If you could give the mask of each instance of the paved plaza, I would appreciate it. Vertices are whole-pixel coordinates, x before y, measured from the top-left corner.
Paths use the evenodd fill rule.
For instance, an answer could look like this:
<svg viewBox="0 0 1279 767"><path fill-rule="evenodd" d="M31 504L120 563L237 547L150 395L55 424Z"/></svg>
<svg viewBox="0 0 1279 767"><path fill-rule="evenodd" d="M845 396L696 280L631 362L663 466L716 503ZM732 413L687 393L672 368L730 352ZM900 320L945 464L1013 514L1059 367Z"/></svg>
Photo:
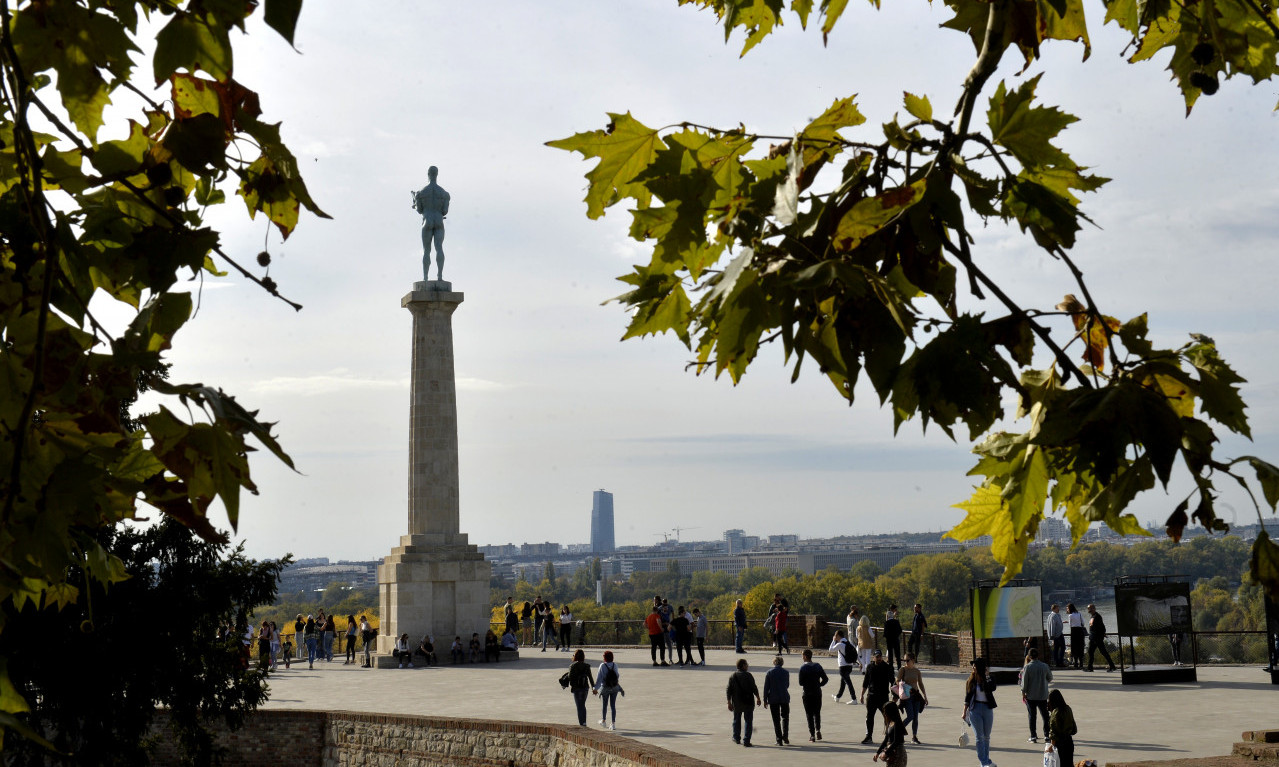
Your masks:
<svg viewBox="0 0 1279 767"><path fill-rule="evenodd" d="M1121 685L1119 673L1054 671L1054 684L1073 708L1078 724L1076 758L1096 759L1099 763L1215 756L1228 753L1243 730L1279 729L1279 690L1258 667L1200 667L1198 684ZM302 663L272 676L269 709L310 709L468 717L563 724L577 722L572 696L556 682L571 662L568 654L524 650L521 660L504 663L374 670L342 665L341 657L310 670ZM618 734L721 765L774 765L778 759L769 712L757 707L752 750L731 743L731 716L725 704L725 685L738 657L746 657L760 687L774 656L762 650L739 656L729 650L708 650L706 667L652 668L647 649L614 649L626 695L618 698ZM923 668L930 704L921 717L920 745L907 745L911 767L944 767L976 763L975 749L958 747L964 676L960 671ZM829 765L833 759L870 763L876 746L863 746L865 707L823 700L823 742L809 743L795 675L791 673L792 717L787 764ZM1001 767L1041 764L1042 745L1028 744L1027 714L1015 687L999 688L992 739L992 759ZM588 727L599 730L599 699L588 698ZM839 689L834 658L819 658L832 681L827 690ZM602 649L589 648L586 655L594 671L601 659ZM785 667L794 672L802 660L798 652L785 656ZM875 735L883 735L880 720Z"/></svg>

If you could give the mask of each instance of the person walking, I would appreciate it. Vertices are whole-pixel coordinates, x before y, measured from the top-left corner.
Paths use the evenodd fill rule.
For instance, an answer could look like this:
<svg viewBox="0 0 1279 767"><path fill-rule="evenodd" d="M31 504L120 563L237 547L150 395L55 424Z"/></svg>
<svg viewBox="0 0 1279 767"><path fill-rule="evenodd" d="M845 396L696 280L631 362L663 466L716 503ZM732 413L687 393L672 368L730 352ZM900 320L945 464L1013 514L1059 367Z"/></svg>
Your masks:
<svg viewBox="0 0 1279 767"><path fill-rule="evenodd" d="M903 664L900 640L902 633L902 627L899 618L896 604L891 604L885 614L883 630L887 650L886 661L891 668L895 664L895 669L900 670Z"/></svg>
<svg viewBox="0 0 1279 767"><path fill-rule="evenodd" d="M1058 604L1053 603L1047 625L1047 632L1052 648L1052 664L1059 668L1065 667L1065 628Z"/></svg>
<svg viewBox="0 0 1279 767"><path fill-rule="evenodd" d="M783 667L784 659L779 655L773 659L773 667L765 675L763 698L763 704L771 713L777 745L789 745L789 721L790 709L789 672Z"/></svg>
<svg viewBox="0 0 1279 767"><path fill-rule="evenodd" d="M354 615L348 615L346 633L345 656L344 665L353 665L356 661L356 638L358 630Z"/></svg>
<svg viewBox="0 0 1279 767"><path fill-rule="evenodd" d="M1107 672L1113 672L1117 669L1105 645L1106 630L1101 614L1096 611L1095 605L1089 604L1087 608L1090 617L1088 623L1089 642L1088 647L1086 671L1093 671L1095 653L1099 650L1108 664Z"/></svg>
<svg viewBox="0 0 1279 767"><path fill-rule="evenodd" d="M1051 749L1058 753L1059 763L1063 767L1068 767L1073 764L1074 748L1073 736L1078 732L1072 709L1065 703L1064 698L1060 690L1053 689L1049 694L1047 706L1050 712L1049 722L1045 735Z"/></svg>
<svg viewBox="0 0 1279 767"><path fill-rule="evenodd" d="M1051 668L1045 663L1039 660L1037 647L1029 649L1025 665L1020 674L1020 688L1028 713L1030 735L1026 742L1038 743L1038 734L1036 724L1036 712L1040 712L1043 723L1045 736L1047 741L1049 717L1047 702L1049 694L1049 684L1053 678Z"/></svg>
<svg viewBox="0 0 1279 767"><path fill-rule="evenodd" d="M1071 646L1071 665L1077 669L1082 669L1085 650L1085 641L1087 634L1083 617L1072 603L1067 603L1067 622L1070 634Z"/></svg>
<svg viewBox="0 0 1279 767"><path fill-rule="evenodd" d="M730 677L726 690L728 708L733 714L732 737L734 743L739 743L746 747L751 747L751 738L753 726L753 713L756 705L762 703L759 690L753 677L749 672L749 666L746 659L739 659L736 665L737 669ZM744 733L742 726L744 720Z"/></svg>
<svg viewBox="0 0 1279 767"><path fill-rule="evenodd" d="M975 731L977 756L981 767L996 767L990 759L990 736L993 726L993 709L997 706L994 696L996 685L987 674L988 666L986 658L978 658L973 661L973 669L965 684L964 708L960 719L970 723Z"/></svg>
<svg viewBox="0 0 1279 767"><path fill-rule="evenodd" d="M801 653L804 661L798 672L798 684L802 691L801 700L804 708L806 721L810 736L810 743L821 739L821 729L822 687L828 683L828 677L822 666L812 660L812 650L806 649Z"/></svg>
<svg viewBox="0 0 1279 767"><path fill-rule="evenodd" d="M843 629L837 630L829 650L836 653L838 670L840 678L840 686L838 692L832 695L834 702L839 703L846 687L850 694L849 706L857 700L857 694L854 684L851 680L851 674L856 661L855 655L856 651Z"/></svg>
<svg viewBox="0 0 1279 767"><path fill-rule="evenodd" d="M660 605L654 605L651 609L649 614L645 620L645 624L650 644L650 650L653 666L668 666L666 659L662 625L660 611Z"/></svg>
<svg viewBox="0 0 1279 767"><path fill-rule="evenodd" d="M303 631L307 648L308 668L313 668L316 657L320 631L313 617L308 615L305 622Z"/></svg>
<svg viewBox="0 0 1279 767"><path fill-rule="evenodd" d="M872 662L872 653L875 649L875 640L871 630L869 617L863 613L858 619L856 639L858 654L858 658L863 674L869 668Z"/></svg>
<svg viewBox="0 0 1279 767"><path fill-rule="evenodd" d="M918 658L922 642L922 637L927 627L927 622L923 614L921 604L917 603L913 605L913 612L911 622L911 629L907 647L907 652L914 655Z"/></svg>
<svg viewBox="0 0 1279 767"><path fill-rule="evenodd" d="M612 651L605 651L597 673L593 693L599 696L602 702L602 712L599 724L610 730L616 730L616 701L618 694L623 692L620 683L620 676ZM611 706L611 721L609 716Z"/></svg>
<svg viewBox="0 0 1279 767"><path fill-rule="evenodd" d="M904 708L905 714L903 721L903 737L906 724L911 726L912 743L920 744L918 737L919 715L927 704L927 695L924 686L921 672L916 664L916 655L908 652L905 657L905 665L898 671L897 682L911 687L910 695L898 704Z"/></svg>
<svg viewBox="0 0 1279 767"><path fill-rule="evenodd" d="M865 704L867 709L866 726L866 736L861 743L868 744L873 742L874 723L884 705L889 702L891 689L893 682L892 668L885 663L882 652L875 648L872 652L872 660L864 672L861 693L861 702Z"/></svg>
<svg viewBox="0 0 1279 767"><path fill-rule="evenodd" d="M887 767L907 767L907 760L904 734L905 728L897 706L890 702L884 704L881 710L884 719L885 729L885 737L872 761L883 761Z"/></svg>
<svg viewBox="0 0 1279 767"><path fill-rule="evenodd" d="M585 662L585 655L583 650L579 649L573 654L573 661L569 668L569 686L574 698L579 726L586 727L587 722L586 699L591 690L596 684L589 665Z"/></svg>
<svg viewBox="0 0 1279 767"><path fill-rule="evenodd" d="M571 635L573 620L573 616L567 602L561 609L559 618L560 626L560 636L559 640L560 646L557 650L562 648L565 652L571 651Z"/></svg>
<svg viewBox="0 0 1279 767"><path fill-rule="evenodd" d="M695 628L695 635L700 661L697 665L705 667L705 642L708 632L708 621L705 615L700 612L699 608L694 608L693 612Z"/></svg>
<svg viewBox="0 0 1279 767"><path fill-rule="evenodd" d="M733 616L733 620L735 632L735 652L742 655L746 652L743 645L747 622L742 599L737 599L735 605Z"/></svg>

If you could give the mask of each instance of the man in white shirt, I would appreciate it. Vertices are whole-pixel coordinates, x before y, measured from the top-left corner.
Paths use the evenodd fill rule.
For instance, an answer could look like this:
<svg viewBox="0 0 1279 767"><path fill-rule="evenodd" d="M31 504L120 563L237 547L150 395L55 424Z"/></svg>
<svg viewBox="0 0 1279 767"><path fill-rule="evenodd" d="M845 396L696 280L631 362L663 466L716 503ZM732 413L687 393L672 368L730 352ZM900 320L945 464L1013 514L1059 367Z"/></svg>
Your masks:
<svg viewBox="0 0 1279 767"><path fill-rule="evenodd" d="M1047 632L1051 643L1053 664L1059 668L1065 667L1065 645L1064 624L1059 611L1059 605L1055 603L1051 606L1051 612L1047 624Z"/></svg>

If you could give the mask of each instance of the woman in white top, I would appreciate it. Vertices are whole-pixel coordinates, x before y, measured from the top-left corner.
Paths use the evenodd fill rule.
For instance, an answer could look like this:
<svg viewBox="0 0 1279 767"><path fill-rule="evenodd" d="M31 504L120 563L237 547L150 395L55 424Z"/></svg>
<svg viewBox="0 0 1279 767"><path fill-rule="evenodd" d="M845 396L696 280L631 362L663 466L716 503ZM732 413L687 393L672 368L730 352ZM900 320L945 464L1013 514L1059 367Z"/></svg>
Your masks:
<svg viewBox="0 0 1279 767"><path fill-rule="evenodd" d="M596 682L593 692L602 698L602 712L599 724L604 725L606 729L616 730L616 700L619 692L623 692L620 683L620 675L611 651L605 651L596 675ZM610 720L609 714L610 706L612 711Z"/></svg>
<svg viewBox="0 0 1279 767"><path fill-rule="evenodd" d="M1085 649L1085 642L1087 631L1083 616L1076 608L1073 603L1067 603L1067 615L1069 628L1071 657L1072 666L1076 668L1082 668Z"/></svg>
<svg viewBox="0 0 1279 767"><path fill-rule="evenodd" d="M404 633L396 642L392 655L399 661L399 668L404 668L406 661L409 668L414 668L412 661L412 652L409 646L408 634Z"/></svg>
<svg viewBox="0 0 1279 767"><path fill-rule="evenodd" d="M562 649L565 651L570 651L571 643L571 632L573 620L573 616L566 603L561 609L559 618L560 622L560 643L561 647L556 649Z"/></svg>

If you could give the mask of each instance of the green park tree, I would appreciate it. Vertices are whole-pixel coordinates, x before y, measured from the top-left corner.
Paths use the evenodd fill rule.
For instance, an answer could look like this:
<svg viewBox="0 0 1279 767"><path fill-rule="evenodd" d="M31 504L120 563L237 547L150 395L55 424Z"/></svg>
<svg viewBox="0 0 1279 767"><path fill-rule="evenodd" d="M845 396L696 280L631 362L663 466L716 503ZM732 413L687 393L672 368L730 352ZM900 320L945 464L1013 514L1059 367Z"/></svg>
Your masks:
<svg viewBox="0 0 1279 767"><path fill-rule="evenodd" d="M292 466L267 423L214 385L169 382L165 355L192 313L192 295L175 284L236 273L284 301L269 273L271 254L229 254L219 243L219 233L203 224L206 210L236 194L251 216L288 237L303 207L321 217L275 124L267 121L257 93L235 79L231 35L259 10L269 25L291 44L302 0L236 3L169 0L0 2L0 405L0 600L6 617L25 610L89 609L92 590L132 577L121 559L103 544L112 529L147 505L214 544L227 538L210 523L207 511L218 500L235 529L241 491L256 492L247 464L252 440ZM29 703L11 684L8 654L0 655L0 727L21 729ZM107 302L130 313L127 326L111 330L99 318ZM161 403L133 419L126 411L143 389ZM115 715L106 705L96 715Z"/></svg>
<svg viewBox="0 0 1279 767"><path fill-rule="evenodd" d="M652 129L628 113L611 113L606 127L548 143L599 160L587 174L586 213L593 220L624 200L631 206L630 237L651 247L652 258L619 278L629 290L617 299L631 315L623 338L673 333L693 354L692 368L739 381L764 344L779 341L796 380L805 362L851 404L863 380L894 414L895 428L912 419L973 440L981 484L961 507L968 515L947 535L963 541L989 534L1005 580L1017 575L1045 514L1063 514L1077 543L1092 523L1101 521L1122 534L1146 534L1127 508L1137 493L1168 483L1175 467L1188 472L1194 489L1170 510L1166 532L1176 540L1192 519L1211 531L1226 529L1214 510L1217 482L1238 482L1251 494L1258 513L1279 503L1279 468L1254 456L1223 457L1214 451L1218 429L1251 436L1237 376L1208 337L1196 334L1174 348L1155 348L1144 313L1121 322L1098 307L1070 252L1087 217L1079 198L1107 183L1060 148L1061 133L1078 118L1037 100L1040 77L994 81L1005 54L1031 64L1044 46L1072 41L1091 51L1084 0L943 0L953 15L941 32L968 35L975 49L972 67L954 75L963 92L953 111L933 104L926 93L904 93L901 113L868 121L852 96L837 99L794 135L767 136L736 126L717 128L683 122ZM1131 36L1132 63L1164 53L1188 109L1232 79L1271 80L1279 66L1279 17L1272 3L1238 0L1195 3L1104 0L1105 18ZM984 267L977 232L991 221L1015 225L1063 271L1065 299L1054 306L1028 306L1014 298L1004 280ZM718 15L727 38L744 33L743 56L790 18L820 27L824 41L848 8L847 0L678 0ZM1251 552L1251 571L1272 593L1279 592L1279 547L1263 530ZM1016 397L1020 434L996 430L1008 395Z"/></svg>
<svg viewBox="0 0 1279 767"><path fill-rule="evenodd" d="M104 527L96 531L104 551L118 558L129 578L111 585L93 579L81 568L70 568L66 582L87 596L58 611L29 600L20 606L9 600L0 606L7 628L0 636L0 649L10 661L10 688L29 708L18 716L22 729L48 737L44 745L34 739L6 738L5 764L45 764L49 746L77 765L144 765L147 749L154 737L172 738L189 764L212 764L216 753L208 724L218 721L236 726L267 697L267 673L243 665L240 641L248 613L274 600L278 575L290 560L254 561L224 542L204 542L176 520L169 519L145 529ZM167 708L171 732L151 733L158 705ZM220 628L236 629L219 639Z"/></svg>

